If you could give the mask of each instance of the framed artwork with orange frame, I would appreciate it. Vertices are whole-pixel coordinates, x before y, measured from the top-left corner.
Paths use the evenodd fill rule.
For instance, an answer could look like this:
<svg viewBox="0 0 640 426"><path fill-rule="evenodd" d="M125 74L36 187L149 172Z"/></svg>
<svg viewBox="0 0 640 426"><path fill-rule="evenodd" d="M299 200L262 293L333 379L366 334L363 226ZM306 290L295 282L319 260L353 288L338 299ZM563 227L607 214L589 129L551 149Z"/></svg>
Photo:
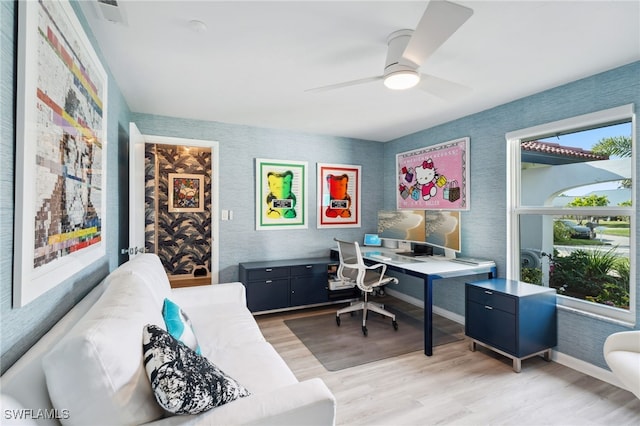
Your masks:
<svg viewBox="0 0 640 426"><path fill-rule="evenodd" d="M352 227L361 227L361 165L349 165L317 163L317 194L318 198L317 209L317 228Z"/></svg>

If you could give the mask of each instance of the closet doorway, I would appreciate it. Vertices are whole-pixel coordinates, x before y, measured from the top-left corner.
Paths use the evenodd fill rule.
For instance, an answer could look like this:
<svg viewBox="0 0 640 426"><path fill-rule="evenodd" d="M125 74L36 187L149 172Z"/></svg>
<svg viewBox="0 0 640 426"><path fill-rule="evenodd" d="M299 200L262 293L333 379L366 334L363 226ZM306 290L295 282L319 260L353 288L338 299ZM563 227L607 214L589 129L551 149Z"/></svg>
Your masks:
<svg viewBox="0 0 640 426"><path fill-rule="evenodd" d="M130 257L146 252L157 253L161 260L173 287L218 283L219 269L218 225L218 178L219 148L217 142L211 141L147 135L141 134L134 122L130 124L130 230Z"/></svg>

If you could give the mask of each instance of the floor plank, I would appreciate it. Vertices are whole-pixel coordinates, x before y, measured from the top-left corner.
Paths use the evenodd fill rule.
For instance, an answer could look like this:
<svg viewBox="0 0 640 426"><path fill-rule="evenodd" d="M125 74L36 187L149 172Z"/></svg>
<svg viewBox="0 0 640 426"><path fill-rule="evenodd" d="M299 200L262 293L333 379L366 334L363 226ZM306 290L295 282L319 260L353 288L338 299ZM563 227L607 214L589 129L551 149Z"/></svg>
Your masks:
<svg viewBox="0 0 640 426"><path fill-rule="evenodd" d="M429 425L444 424L467 425L640 425L640 401L629 392L554 362L545 362L540 356L523 361L522 373L513 373L511 360L480 347L476 352L470 352L467 340L459 341L436 347L431 358L419 351L334 372L327 371L284 323L285 319L336 310L338 306L333 306L257 316L256 319L265 337L275 348L300 380L321 377L337 398L337 425Z"/></svg>

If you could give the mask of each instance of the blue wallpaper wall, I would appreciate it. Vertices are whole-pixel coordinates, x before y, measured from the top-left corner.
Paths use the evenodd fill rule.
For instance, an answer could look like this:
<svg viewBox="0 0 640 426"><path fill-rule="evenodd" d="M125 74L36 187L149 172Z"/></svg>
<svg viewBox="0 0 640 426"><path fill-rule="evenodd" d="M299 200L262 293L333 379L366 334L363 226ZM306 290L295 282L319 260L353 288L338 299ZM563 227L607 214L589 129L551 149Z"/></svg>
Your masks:
<svg viewBox="0 0 640 426"><path fill-rule="evenodd" d="M623 67L590 77L413 134L385 144L384 149L384 188L393 188L395 183L395 153L466 136L470 136L471 190L470 210L462 214L462 239L463 255L491 258L497 262L499 275L504 276L506 268L506 184L506 146L505 134L512 131L631 103L636 104L636 112L640 104L640 61ZM626 329L625 327L567 310L561 310L559 314L558 332L559 340L557 351L602 367L606 366L602 353L602 346L606 337L613 332ZM434 299L447 309L464 316L463 298L454 296L462 294L463 282L443 282L434 288ZM384 208L395 208L394 193L385 190ZM631 282L636 285L636 295L640 292L638 277ZM636 135L640 134L638 121L636 123ZM637 169L634 182L640 182ZM636 265L640 265L640 260L636 252ZM640 164L637 157L640 150L636 150L636 163ZM640 305L635 311L640 313Z"/></svg>
<svg viewBox="0 0 640 426"><path fill-rule="evenodd" d="M1 84L0 115L2 119L0 169L0 326L1 334L0 346L1 352L0 365L2 373L63 315L118 265L118 243L115 237L119 233L118 215L119 207L117 190L110 190L118 187L118 123L128 129L130 112L103 58L103 63L109 75L108 99L107 172L107 203L106 218L111 238L107 238L107 255L88 269L77 274L23 308L12 309L12 265L13 243L13 214L23 214L20 210L14 211L14 164L15 122L14 107L16 80L16 37L17 2L1 1L1 40L0 61L1 65L0 80ZM76 3L71 3L95 46L96 44ZM16 143L25 143L20 140Z"/></svg>
<svg viewBox="0 0 640 426"><path fill-rule="evenodd" d="M471 210L462 214L463 253L470 256L491 257L497 261L499 272L504 273L506 262L506 132L628 103L640 104L640 62L626 66L413 134L385 144L323 135L303 134L285 131L133 113L129 110L113 78L109 73L108 141L108 202L107 219L114 236L118 234L118 183L117 179L118 127L128 128L128 121L134 121L144 134L214 140L220 143L220 209L233 210L233 221L219 221L220 282L238 280L237 263L243 261L326 255L334 237L359 240L364 232L376 231L376 212L382 208L394 208L395 153L464 136L471 137ZM24 308L11 310L13 231L13 158L15 138L14 122L16 2L2 1L0 39L0 119L2 123L0 147L0 277L1 367L3 371L111 270L116 268L119 248L115 239L109 239L107 256L89 269L75 276ZM316 211L309 210L309 230L255 231L254 161L255 157L308 161L310 175L309 206L316 204L315 165L320 162L362 165L362 228L316 229ZM559 351L598 366L605 366L601 351L605 336L624 327L568 311L561 311L559 317ZM437 304L456 313L462 313L461 282L454 282L449 285L438 285L434 296ZM87 27L78 6L74 2L73 7Z"/></svg>
<svg viewBox="0 0 640 426"><path fill-rule="evenodd" d="M376 231L377 223L377 211L382 207L383 193L380 187L383 164L383 143L378 143L337 137L299 133L212 122L199 121L134 113L131 117L143 134L219 141L220 159L219 209L233 211L233 220L219 222L220 282L234 281L238 280L238 263L248 261L327 256L334 237L361 240L364 232ZM308 204L309 208L308 230L277 230L255 231L255 158L307 161L309 166ZM362 228L316 229L317 214L313 207L316 203L316 166L317 162L362 165Z"/></svg>

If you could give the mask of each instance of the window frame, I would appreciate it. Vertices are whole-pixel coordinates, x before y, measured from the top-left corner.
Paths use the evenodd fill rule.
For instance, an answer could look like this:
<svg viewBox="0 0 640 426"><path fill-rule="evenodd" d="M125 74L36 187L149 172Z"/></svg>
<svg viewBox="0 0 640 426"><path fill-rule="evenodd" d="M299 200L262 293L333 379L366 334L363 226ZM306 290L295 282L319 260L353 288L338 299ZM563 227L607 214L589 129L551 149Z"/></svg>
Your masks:
<svg viewBox="0 0 640 426"><path fill-rule="evenodd" d="M557 295L558 305L563 308L618 323L636 325L636 299L637 295L636 262L637 255L636 236L637 232L636 223L637 202L636 197L636 154L637 150L636 127L636 120L633 103L617 107L556 121L510 132L505 135L507 145L507 278L518 279L520 271L520 239L519 232L521 215L561 215L569 213L574 209L549 206L522 206L520 194L521 182L521 152L520 145L522 141L581 131L631 121L632 153L631 159L632 177L632 207L581 207L580 211L588 211L594 215L614 215L629 216L631 226L629 256L630 266L629 299L630 298L629 310L622 309L561 295Z"/></svg>

